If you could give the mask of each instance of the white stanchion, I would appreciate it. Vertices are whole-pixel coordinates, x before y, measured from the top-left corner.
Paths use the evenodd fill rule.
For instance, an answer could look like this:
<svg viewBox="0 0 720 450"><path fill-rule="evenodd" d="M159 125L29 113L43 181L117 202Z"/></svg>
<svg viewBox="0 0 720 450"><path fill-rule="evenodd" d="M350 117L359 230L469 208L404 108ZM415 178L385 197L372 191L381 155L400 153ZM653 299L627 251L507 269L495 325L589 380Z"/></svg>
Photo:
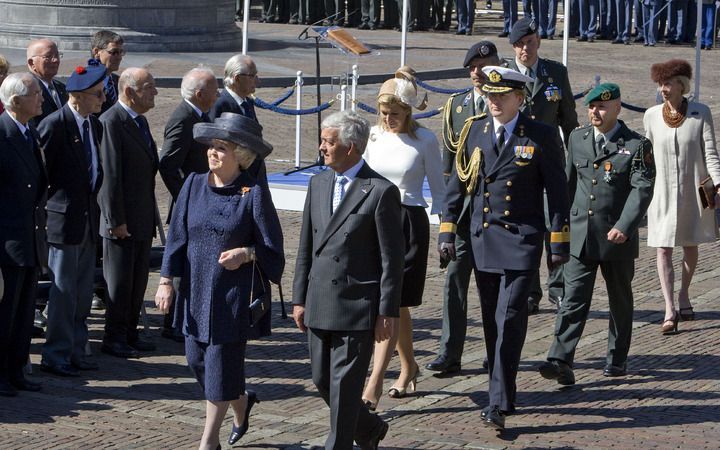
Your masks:
<svg viewBox="0 0 720 450"><path fill-rule="evenodd" d="M295 144L295 166L296 168L300 167L301 149L301 115L297 114L295 122L296 127ZM302 109L302 101L303 71L297 71L296 88L296 109L298 110Z"/></svg>
<svg viewBox="0 0 720 450"><path fill-rule="evenodd" d="M245 55L247 54L248 40L248 28L250 12L250 0L244 0L243 9L243 19L242 42L242 54Z"/></svg>
<svg viewBox="0 0 720 450"><path fill-rule="evenodd" d="M352 75L351 98L351 109L353 112L356 111L356 92L359 76L358 66L353 64L352 69Z"/></svg>
<svg viewBox="0 0 720 450"><path fill-rule="evenodd" d="M346 110L347 96L347 86L346 84L342 84L340 90L340 95L339 93L340 99L340 108L341 112Z"/></svg>
<svg viewBox="0 0 720 450"><path fill-rule="evenodd" d="M569 7L570 0L565 0L563 4L563 40L562 61L564 66L568 67L568 58L570 26L570 5Z"/></svg>
<svg viewBox="0 0 720 450"><path fill-rule="evenodd" d="M694 72L695 78L694 94L693 99L698 102L700 101L701 58L702 32L702 13L703 1L696 1L697 7L696 43L695 54L695 68ZM715 34L715 29L713 29L713 34Z"/></svg>

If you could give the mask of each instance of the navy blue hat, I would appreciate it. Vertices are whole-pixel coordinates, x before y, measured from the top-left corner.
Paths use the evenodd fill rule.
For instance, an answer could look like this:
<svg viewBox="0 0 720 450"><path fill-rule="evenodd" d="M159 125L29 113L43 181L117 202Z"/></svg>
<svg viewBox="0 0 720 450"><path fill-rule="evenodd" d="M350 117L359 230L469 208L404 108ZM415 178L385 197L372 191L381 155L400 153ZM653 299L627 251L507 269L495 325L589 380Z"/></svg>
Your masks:
<svg viewBox="0 0 720 450"><path fill-rule="evenodd" d="M66 85L66 92L73 92L84 91L94 86L104 80L106 76L106 66L102 64L97 60L93 59L88 61L88 66L77 66L68 79Z"/></svg>
<svg viewBox="0 0 720 450"><path fill-rule="evenodd" d="M490 41L480 41L472 46L467 52L464 60L463 67L468 67L472 59L476 57L482 58L486 58L497 54L497 49L494 43Z"/></svg>
<svg viewBox="0 0 720 450"><path fill-rule="evenodd" d="M537 24L533 18L527 17L523 17L514 24L510 32L509 37L509 41L511 45L513 45L522 38L529 35L537 33Z"/></svg>
<svg viewBox="0 0 720 450"><path fill-rule="evenodd" d="M229 112L225 112L213 122L209 123L202 122L196 123L193 127L193 136L195 140L203 144L212 145L212 140L217 139L232 142L242 146L256 153L258 157L264 158L272 152L273 146L262 138L262 126L255 120L242 115Z"/></svg>

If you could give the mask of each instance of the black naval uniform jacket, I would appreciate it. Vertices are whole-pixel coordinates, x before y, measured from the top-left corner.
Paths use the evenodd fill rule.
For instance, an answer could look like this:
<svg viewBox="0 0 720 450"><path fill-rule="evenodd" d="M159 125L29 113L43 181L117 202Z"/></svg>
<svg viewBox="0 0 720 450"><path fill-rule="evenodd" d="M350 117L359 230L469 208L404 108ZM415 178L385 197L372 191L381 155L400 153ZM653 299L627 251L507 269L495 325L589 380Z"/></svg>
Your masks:
<svg viewBox="0 0 720 450"><path fill-rule="evenodd" d="M596 147L592 125L579 128L572 132L569 138L567 166L566 170L572 202L571 213L571 254L578 258L596 261L628 260L637 258L639 253L638 227L652 199L655 173L651 142L629 128L620 120L620 127L605 145L606 152ZM607 233L613 228L618 229L629 238L622 245L607 241Z"/></svg>
<svg viewBox="0 0 720 450"><path fill-rule="evenodd" d="M488 158L492 160L494 130L492 117L478 115L473 121L463 150L468 161L476 151L481 153L477 185L472 192L471 240L476 269L483 271L514 270L536 270L539 266L543 248L543 238L546 231L543 195L543 189L547 192L549 217L551 225L551 253L556 254L568 254L570 237L568 219L569 203L566 177L563 165L562 143L557 130L549 126L532 120L520 112L512 135L507 140L494 163L489 163ZM459 179L456 164L448 185L440 230L439 242L454 242L457 221L462 209L467 185Z"/></svg>

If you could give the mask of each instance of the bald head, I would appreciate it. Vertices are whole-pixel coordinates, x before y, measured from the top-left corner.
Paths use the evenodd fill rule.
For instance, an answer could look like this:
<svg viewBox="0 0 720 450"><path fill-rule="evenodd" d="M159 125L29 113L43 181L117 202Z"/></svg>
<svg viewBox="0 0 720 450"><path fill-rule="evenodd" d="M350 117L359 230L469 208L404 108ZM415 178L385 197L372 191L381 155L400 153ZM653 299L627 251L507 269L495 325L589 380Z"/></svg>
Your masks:
<svg viewBox="0 0 720 450"><path fill-rule="evenodd" d="M29 71L34 74L46 82L50 82L57 74L59 68L61 55L58 50L56 43L52 40L43 38L31 41L27 48L27 63Z"/></svg>
<svg viewBox="0 0 720 450"><path fill-rule="evenodd" d="M181 86L181 96L188 101L192 103L202 111L207 113L216 101L218 93L217 94L218 85L217 80L212 70L206 67L198 67L187 72L183 78Z"/></svg>
<svg viewBox="0 0 720 450"><path fill-rule="evenodd" d="M158 92L156 88L154 79L147 69L132 67L123 71L120 76L118 84L119 90L119 100L139 114L143 114L154 107L154 98Z"/></svg>

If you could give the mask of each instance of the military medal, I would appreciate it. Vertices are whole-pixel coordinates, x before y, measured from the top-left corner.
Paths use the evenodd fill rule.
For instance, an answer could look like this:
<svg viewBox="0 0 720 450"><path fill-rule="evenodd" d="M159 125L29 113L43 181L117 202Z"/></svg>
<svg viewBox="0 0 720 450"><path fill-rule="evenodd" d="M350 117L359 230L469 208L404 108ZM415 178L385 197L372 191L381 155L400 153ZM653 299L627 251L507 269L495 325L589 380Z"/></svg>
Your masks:
<svg viewBox="0 0 720 450"><path fill-rule="evenodd" d="M603 178L606 183L610 184L612 181L612 162L610 161L605 161L604 165L604 169L605 173Z"/></svg>

